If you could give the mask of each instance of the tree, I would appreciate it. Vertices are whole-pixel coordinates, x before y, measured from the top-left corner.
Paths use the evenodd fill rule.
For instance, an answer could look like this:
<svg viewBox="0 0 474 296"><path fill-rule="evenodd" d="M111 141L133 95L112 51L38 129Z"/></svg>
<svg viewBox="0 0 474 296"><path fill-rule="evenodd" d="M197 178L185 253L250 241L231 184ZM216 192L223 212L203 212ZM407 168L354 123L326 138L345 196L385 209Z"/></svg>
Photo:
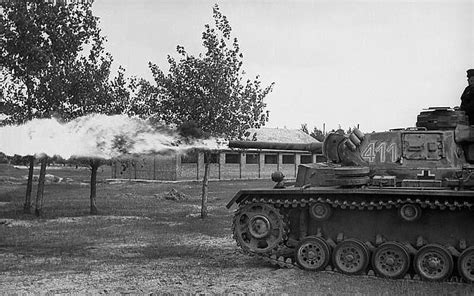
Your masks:
<svg viewBox="0 0 474 296"><path fill-rule="evenodd" d="M305 124L301 124L300 130L305 133L309 135L309 132L307 123L303 123Z"/></svg>
<svg viewBox="0 0 474 296"><path fill-rule="evenodd" d="M215 28L206 23L202 38L205 52L195 56L188 53L183 46L177 46L179 61L168 55L169 70L167 76L156 64L148 63L155 81L154 92L156 96L156 105L152 107L152 112L166 123L179 126L187 122L194 122L199 128L213 136L221 136L227 138L235 138L241 136L246 129L262 127L268 119L264 98L271 92L274 84L263 87L259 75L252 79L245 79L242 68L243 58L237 38L231 38L231 27L225 15L221 13L217 3L213 8L213 15ZM209 162L206 162L205 172L203 180L203 200L207 197L205 190L208 178ZM204 206L200 215L204 217L208 214Z"/></svg>
<svg viewBox="0 0 474 296"><path fill-rule="evenodd" d="M311 136L321 142L323 142L325 140L326 136L326 134L321 130L316 127L314 127L312 132L310 134Z"/></svg>
<svg viewBox="0 0 474 296"><path fill-rule="evenodd" d="M210 135L207 133L202 131L202 129L198 127L197 123L193 121L188 121L190 122L185 122L178 127L178 131L181 137L188 141L192 142L196 139L208 138ZM205 149L204 154L205 164L202 190L201 209L201 217L204 218L207 216L208 186L208 179L210 168L209 164L210 162L210 151Z"/></svg>
<svg viewBox="0 0 474 296"><path fill-rule="evenodd" d="M309 135L317 140L321 142L323 142L326 136L324 132L316 127L314 127L312 132L310 134L308 126L305 122L304 124L301 124L301 126L300 130Z"/></svg>
<svg viewBox="0 0 474 296"><path fill-rule="evenodd" d="M93 16L90 1L80 1L68 4L63 0L54 4L41 0L30 0L26 1L1 1L0 28L1 35L0 58L0 74L4 86L2 90L2 106L5 113L10 117L2 123L21 123L34 118L50 117L53 111L58 113L63 119L67 120L93 112L108 112L110 99L109 94L110 86L108 82L112 59L111 55L104 52L105 37L101 36L97 18ZM31 207L31 193L34 159L31 155L28 182L24 208L25 212L29 212ZM45 169L40 171L40 183L39 190L43 190ZM42 164L47 161L46 157L41 160ZM42 198L42 192L36 196ZM41 210L34 211L40 215Z"/></svg>
<svg viewBox="0 0 474 296"><path fill-rule="evenodd" d="M60 110L71 101L68 96L71 91L71 85L81 80L73 76L85 58L80 59L81 52L85 51L84 45L90 46L88 58L93 59L97 57L96 52L100 52L103 41L97 23L97 19L93 16L90 8L91 4L85 1L66 5L54 5L41 0L31 0L29 1L8 1L2 2L3 13L0 17L0 25L3 33L0 61L0 65L7 86L4 90L5 103L9 108L10 122L19 123L35 118L48 117L50 112L54 110Z"/></svg>
<svg viewBox="0 0 474 296"><path fill-rule="evenodd" d="M146 80L135 76L131 77L126 77L124 68L120 66L118 70L117 75L110 83L108 106L107 107L107 114L126 114L130 116L137 116L149 120L152 114L151 110L156 109L156 92L153 86Z"/></svg>
<svg viewBox="0 0 474 296"><path fill-rule="evenodd" d="M48 156L45 156L40 159L40 171L38 183L38 188L36 197L35 208L35 215L39 217L40 216L42 216L43 201L45 177L46 173L46 168L48 160Z"/></svg>

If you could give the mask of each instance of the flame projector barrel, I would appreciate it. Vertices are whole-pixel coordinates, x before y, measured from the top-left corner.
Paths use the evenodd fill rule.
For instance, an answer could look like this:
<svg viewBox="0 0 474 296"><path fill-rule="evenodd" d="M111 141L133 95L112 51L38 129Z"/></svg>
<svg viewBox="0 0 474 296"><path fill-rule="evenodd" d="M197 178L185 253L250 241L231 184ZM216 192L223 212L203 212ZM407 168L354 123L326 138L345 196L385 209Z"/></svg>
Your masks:
<svg viewBox="0 0 474 296"><path fill-rule="evenodd" d="M318 142L308 143L291 143L269 142L242 141L232 140L234 141L229 141L228 147L232 148L247 149L261 149L284 150L293 150L306 151L311 152L317 154L322 153L322 149L323 143Z"/></svg>

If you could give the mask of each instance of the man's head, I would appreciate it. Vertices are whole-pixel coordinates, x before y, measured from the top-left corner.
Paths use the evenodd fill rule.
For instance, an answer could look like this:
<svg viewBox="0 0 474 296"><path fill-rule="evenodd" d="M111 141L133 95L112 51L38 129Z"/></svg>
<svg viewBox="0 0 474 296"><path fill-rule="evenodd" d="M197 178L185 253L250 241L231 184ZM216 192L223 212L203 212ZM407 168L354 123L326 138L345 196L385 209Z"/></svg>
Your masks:
<svg viewBox="0 0 474 296"><path fill-rule="evenodd" d="M474 69L470 69L466 71L468 72L467 73L468 83L470 86L474 86Z"/></svg>

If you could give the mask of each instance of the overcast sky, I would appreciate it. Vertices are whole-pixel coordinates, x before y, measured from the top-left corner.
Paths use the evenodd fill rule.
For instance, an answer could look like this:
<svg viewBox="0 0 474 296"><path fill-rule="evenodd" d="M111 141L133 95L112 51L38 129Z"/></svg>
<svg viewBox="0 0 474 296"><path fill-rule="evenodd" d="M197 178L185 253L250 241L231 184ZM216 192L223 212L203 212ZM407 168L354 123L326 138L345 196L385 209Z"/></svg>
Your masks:
<svg viewBox="0 0 474 296"><path fill-rule="evenodd" d="M189 53L196 55L203 51L201 36L205 23L213 24L212 5L218 2L222 13L227 16L244 55L244 69L251 78L259 73L264 84L275 82L274 90L266 99L270 113L269 127L299 128L302 123L322 129L324 122L327 129L359 125L363 131L368 132L415 125L417 114L424 108L431 106L459 106L461 94L466 85L466 69L474 67L474 1L374 1L285 1L279 0L253 1L115 0L96 0L93 6L94 12L101 20L100 26L108 39L107 50L114 56L114 66L123 65L129 75L137 75L151 80L151 74L147 65L149 61L158 64L163 70L168 71L167 54L176 55L176 45L183 45Z"/></svg>

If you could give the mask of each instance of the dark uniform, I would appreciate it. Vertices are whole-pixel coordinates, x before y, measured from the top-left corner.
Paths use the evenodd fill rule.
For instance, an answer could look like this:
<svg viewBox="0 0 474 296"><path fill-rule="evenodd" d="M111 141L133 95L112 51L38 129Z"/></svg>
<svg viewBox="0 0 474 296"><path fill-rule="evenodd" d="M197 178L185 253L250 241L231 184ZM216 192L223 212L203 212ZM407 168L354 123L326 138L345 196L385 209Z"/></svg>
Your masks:
<svg viewBox="0 0 474 296"><path fill-rule="evenodd" d="M461 102L460 109L464 111L465 111L469 118L469 123L470 125L474 125L474 84L466 87L461 97ZM474 69L471 69L467 70L467 76L468 78L474 76Z"/></svg>

